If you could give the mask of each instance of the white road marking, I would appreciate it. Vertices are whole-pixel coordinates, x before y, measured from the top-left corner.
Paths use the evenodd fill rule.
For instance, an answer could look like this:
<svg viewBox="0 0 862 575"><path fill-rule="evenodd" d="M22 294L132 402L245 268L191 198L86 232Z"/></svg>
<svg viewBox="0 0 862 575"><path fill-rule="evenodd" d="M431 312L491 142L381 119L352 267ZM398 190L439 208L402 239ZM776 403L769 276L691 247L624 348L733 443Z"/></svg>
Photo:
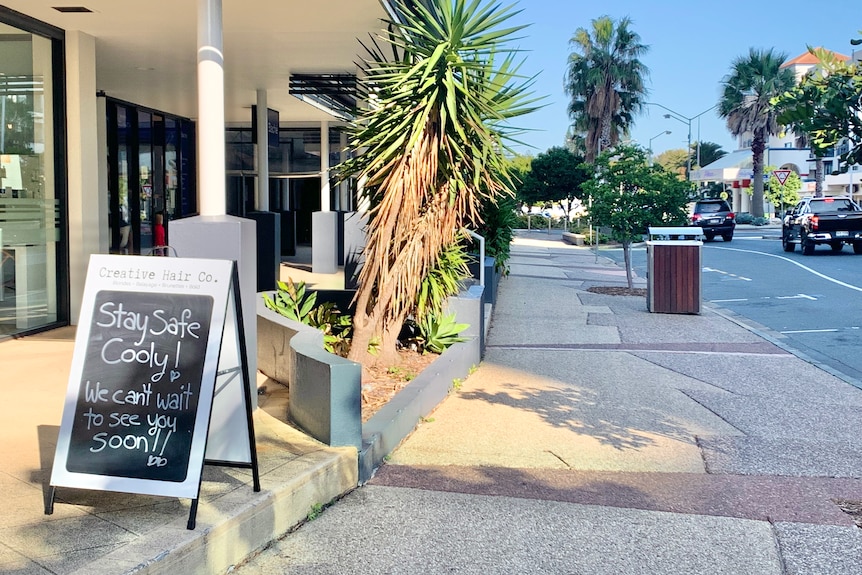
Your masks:
<svg viewBox="0 0 862 575"><path fill-rule="evenodd" d="M717 303L738 302L743 302L748 301L748 298L741 298L737 299L732 299L714 300L710 300L711 303Z"/></svg>
<svg viewBox="0 0 862 575"><path fill-rule="evenodd" d="M804 294L796 294L798 295L790 296L776 296L776 299L807 299L813 301L817 301L817 298L815 297Z"/></svg>
<svg viewBox="0 0 862 575"><path fill-rule="evenodd" d="M716 273L744 281L752 281L751 279L741 276L720 270L712 268L707 267L703 267L701 271L708 272L712 272Z"/></svg>
<svg viewBox="0 0 862 575"><path fill-rule="evenodd" d="M712 249L717 249L742 252L762 255L783 260L797 266L814 275L831 282L856 291L862 292L862 287L856 286L836 279L821 273L786 257L774 254L744 249L719 247L717 246Z"/></svg>
<svg viewBox="0 0 862 575"><path fill-rule="evenodd" d="M827 333L838 332L838 329L814 329L810 330L794 330L782 331L779 333L786 334L794 334L817 333Z"/></svg>

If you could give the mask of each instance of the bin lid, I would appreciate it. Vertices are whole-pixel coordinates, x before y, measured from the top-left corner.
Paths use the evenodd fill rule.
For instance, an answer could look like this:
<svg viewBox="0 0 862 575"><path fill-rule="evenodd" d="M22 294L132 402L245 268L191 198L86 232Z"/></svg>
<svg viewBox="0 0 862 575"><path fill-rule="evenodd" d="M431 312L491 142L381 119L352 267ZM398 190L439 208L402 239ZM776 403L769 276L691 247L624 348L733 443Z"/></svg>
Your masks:
<svg viewBox="0 0 862 575"><path fill-rule="evenodd" d="M651 227L648 228L649 235L651 240L699 240L703 235L702 227L696 226L660 227Z"/></svg>

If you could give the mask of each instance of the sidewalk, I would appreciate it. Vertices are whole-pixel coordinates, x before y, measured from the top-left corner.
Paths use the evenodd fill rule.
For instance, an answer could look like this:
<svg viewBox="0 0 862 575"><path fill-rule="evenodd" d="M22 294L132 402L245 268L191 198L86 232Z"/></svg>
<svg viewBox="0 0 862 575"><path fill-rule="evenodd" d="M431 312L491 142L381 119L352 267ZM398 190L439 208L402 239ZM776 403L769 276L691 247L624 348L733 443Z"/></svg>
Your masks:
<svg viewBox="0 0 862 575"><path fill-rule="evenodd" d="M862 392L772 344L759 326L748 326L709 304L701 315L649 314L643 298L590 293L591 286L624 285L625 271L587 248L564 245L558 238L539 232L519 232L512 249L511 274L502 280L482 365L404 441L370 482L242 568L238 574L301 573L525 573L739 575L858 574L862 563L862 532L834 501L862 499Z"/></svg>
<svg viewBox="0 0 862 575"><path fill-rule="evenodd" d="M626 272L607 258L539 231L519 233L513 246L510 276L502 280L483 363L393 454L368 485L351 492L319 517L236 570L238 574L299 573L517 573L767 575L858 573L862 558L862 532L833 500L862 500L862 392L770 343L759 326L748 326L709 304L700 316L648 314L643 298L589 293L590 286L624 285ZM285 409L277 392L262 398L255 419L263 491L253 494L249 471L206 466L197 529L186 531L188 500L60 489L53 516L43 515L43 494L50 471L72 350L73 327L0 344L0 483L8 508L0 523L0 574L222 573L306 517L311 509L349 491L356 483L356 450L326 448L279 420Z"/></svg>
<svg viewBox="0 0 862 575"><path fill-rule="evenodd" d="M74 328L70 327L0 344L0 434L0 484L6 509L0 520L0 573L22 575L74 574L85 575L222 573L304 519L315 505L325 503L354 487L357 481L356 449L326 447L279 420L287 411L279 392L261 397L254 418L262 490L254 494L250 470L205 466L195 531L186 529L190 500L59 488L52 515L44 515L44 502L56 445L74 342ZM267 383L271 391L279 384Z"/></svg>

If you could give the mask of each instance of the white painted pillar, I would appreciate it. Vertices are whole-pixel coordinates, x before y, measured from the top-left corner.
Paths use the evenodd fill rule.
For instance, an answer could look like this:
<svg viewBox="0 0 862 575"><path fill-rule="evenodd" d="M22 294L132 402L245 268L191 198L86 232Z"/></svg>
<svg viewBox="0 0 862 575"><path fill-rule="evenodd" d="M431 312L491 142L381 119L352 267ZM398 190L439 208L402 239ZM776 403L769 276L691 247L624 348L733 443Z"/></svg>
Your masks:
<svg viewBox="0 0 862 575"><path fill-rule="evenodd" d="M198 133L199 193L200 215L205 216L226 215L226 182L224 91L224 68L222 22L222 0L198 0L198 65L198 112L197 129Z"/></svg>
<svg viewBox="0 0 862 575"><path fill-rule="evenodd" d="M257 109L257 124L254 128L257 135L257 170L258 174L257 187L256 209L259 211L269 211L269 181L268 140L268 117L267 90L258 88L256 105Z"/></svg>
<svg viewBox="0 0 862 575"><path fill-rule="evenodd" d="M90 255L107 246L106 241L100 241L100 234L104 234L107 241L108 229L106 224L107 192L99 187L98 167L100 154L108 155L100 149L96 126L100 124L97 119L96 74L96 53L95 38L79 31L66 31L66 76L68 147L68 205L70 297L70 317L72 325L77 325ZM48 131L46 140L51 137Z"/></svg>
<svg viewBox="0 0 862 575"><path fill-rule="evenodd" d="M330 147L329 138L329 122L325 120L321 122L321 149L320 153L321 159L321 212L327 212L331 211L330 174L329 151Z"/></svg>

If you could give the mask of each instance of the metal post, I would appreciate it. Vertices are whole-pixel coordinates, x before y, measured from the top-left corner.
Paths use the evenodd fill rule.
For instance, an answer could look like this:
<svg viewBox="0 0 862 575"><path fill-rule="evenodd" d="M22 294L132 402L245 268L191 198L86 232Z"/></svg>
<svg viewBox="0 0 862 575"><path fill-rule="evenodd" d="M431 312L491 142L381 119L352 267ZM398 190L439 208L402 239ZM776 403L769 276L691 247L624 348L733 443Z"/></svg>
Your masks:
<svg viewBox="0 0 862 575"><path fill-rule="evenodd" d="M484 265L485 255L485 238L472 230L467 230L467 232L470 236L479 241L479 281L481 286L485 287L485 269Z"/></svg>
<svg viewBox="0 0 862 575"><path fill-rule="evenodd" d="M691 182L691 124L694 119L698 119L706 113L716 108L719 104L716 104L696 115L691 117L687 117L661 104L653 102L646 102L646 104L659 107L671 113L663 115L666 118L672 118L687 125L688 131L687 164L687 180ZM699 129L700 123L698 120L698 155L697 160L699 166L700 164L700 133Z"/></svg>
<svg viewBox="0 0 862 575"><path fill-rule="evenodd" d="M269 176L268 113L267 90L263 89L257 89L257 125L253 127L257 135L257 171L258 175L257 182L257 186L256 209L260 211L269 211Z"/></svg>
<svg viewBox="0 0 862 575"><path fill-rule="evenodd" d="M690 183L691 179L691 119L688 119L688 137L686 153L687 155L687 165L686 178Z"/></svg>

